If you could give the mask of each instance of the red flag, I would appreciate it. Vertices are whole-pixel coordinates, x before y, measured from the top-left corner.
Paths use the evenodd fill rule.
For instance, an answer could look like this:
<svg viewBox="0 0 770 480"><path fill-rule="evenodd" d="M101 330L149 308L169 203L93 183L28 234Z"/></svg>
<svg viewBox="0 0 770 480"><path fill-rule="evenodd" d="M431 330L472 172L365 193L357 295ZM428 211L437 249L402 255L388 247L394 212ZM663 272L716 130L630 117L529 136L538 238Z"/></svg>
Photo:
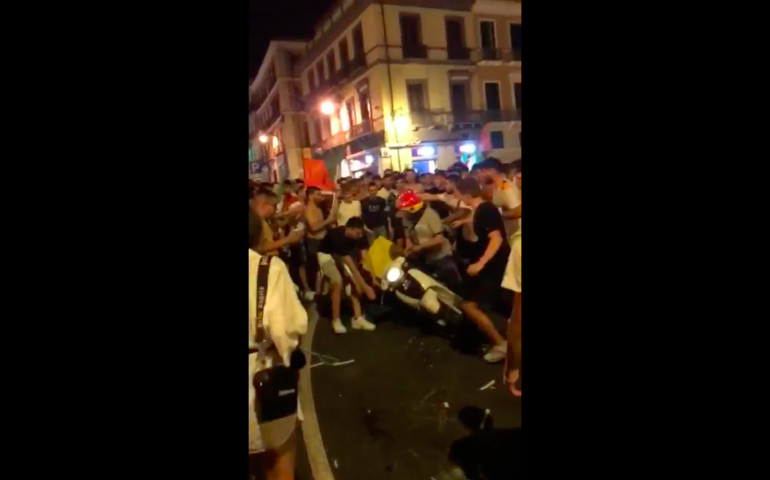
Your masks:
<svg viewBox="0 0 770 480"><path fill-rule="evenodd" d="M330 178L326 167L323 161L305 158L303 161L305 187L316 187L322 190L331 191L335 190L334 182Z"/></svg>

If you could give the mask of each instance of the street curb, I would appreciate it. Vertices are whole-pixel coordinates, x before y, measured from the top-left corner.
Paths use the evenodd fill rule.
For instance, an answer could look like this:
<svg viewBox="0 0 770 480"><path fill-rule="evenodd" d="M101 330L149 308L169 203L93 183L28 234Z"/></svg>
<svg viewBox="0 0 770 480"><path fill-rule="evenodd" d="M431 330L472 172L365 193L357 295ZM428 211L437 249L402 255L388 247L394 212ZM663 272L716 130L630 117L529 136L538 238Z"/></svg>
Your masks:
<svg viewBox="0 0 770 480"><path fill-rule="evenodd" d="M312 355L306 352L311 352L314 333L319 317L315 303L305 304L308 315L308 322L307 333L300 339L300 346L308 356L306 367L300 370L299 389L301 406L304 418L302 427L303 437L314 480L334 480L334 478L323 443L314 403L311 380Z"/></svg>

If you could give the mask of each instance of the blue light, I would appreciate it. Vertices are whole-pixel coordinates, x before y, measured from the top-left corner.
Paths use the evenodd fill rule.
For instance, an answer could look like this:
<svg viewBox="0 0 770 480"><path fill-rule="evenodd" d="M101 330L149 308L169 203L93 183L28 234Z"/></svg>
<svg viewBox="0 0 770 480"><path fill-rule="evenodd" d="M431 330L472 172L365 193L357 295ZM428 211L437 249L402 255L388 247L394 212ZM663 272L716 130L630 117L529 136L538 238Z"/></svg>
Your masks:
<svg viewBox="0 0 770 480"><path fill-rule="evenodd" d="M429 146L424 146L426 147L421 147L417 149L417 155L421 157L425 157L432 156L436 153L434 148Z"/></svg>

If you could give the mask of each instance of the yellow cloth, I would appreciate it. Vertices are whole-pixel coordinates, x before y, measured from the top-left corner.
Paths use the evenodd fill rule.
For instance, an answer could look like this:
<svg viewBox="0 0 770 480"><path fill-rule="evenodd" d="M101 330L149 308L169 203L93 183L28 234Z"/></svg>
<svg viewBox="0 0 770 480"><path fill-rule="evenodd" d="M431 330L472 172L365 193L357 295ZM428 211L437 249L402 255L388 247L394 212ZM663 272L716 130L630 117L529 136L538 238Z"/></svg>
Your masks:
<svg viewBox="0 0 770 480"><path fill-rule="evenodd" d="M364 259L363 268L370 272L374 276L378 278L383 278L387 267L391 263L392 259L390 251L394 243L383 237L378 237L370 246Z"/></svg>

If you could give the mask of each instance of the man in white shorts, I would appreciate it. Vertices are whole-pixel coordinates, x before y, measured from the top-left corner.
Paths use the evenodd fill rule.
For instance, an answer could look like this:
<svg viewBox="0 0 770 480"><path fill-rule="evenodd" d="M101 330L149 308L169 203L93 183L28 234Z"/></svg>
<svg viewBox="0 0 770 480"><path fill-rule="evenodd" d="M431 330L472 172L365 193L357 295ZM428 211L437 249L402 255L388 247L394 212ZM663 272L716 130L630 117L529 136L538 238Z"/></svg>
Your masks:
<svg viewBox="0 0 770 480"><path fill-rule="evenodd" d="M521 396L521 279L522 275L521 220L521 203L513 211L518 215L519 223L518 231L513 236L511 244L511 251L502 286L514 292L514 303L507 333L508 347L507 360L504 375L510 393L515 396ZM521 160L513 165L516 186L521 192Z"/></svg>
<svg viewBox="0 0 770 480"><path fill-rule="evenodd" d="M360 300L360 296L364 295L371 300L375 300L375 294L373 288L366 284L358 268L358 264L362 254L369 247L364 234L364 223L362 217L351 217L345 225L329 229L319 246L318 258L321 271L331 284L332 326L336 334L343 334L348 331L340 319L341 301L342 293L348 284L352 283L349 296L354 315L351 325L353 329L372 331L377 327L365 318L362 311ZM350 277L344 274L346 270L350 272Z"/></svg>

